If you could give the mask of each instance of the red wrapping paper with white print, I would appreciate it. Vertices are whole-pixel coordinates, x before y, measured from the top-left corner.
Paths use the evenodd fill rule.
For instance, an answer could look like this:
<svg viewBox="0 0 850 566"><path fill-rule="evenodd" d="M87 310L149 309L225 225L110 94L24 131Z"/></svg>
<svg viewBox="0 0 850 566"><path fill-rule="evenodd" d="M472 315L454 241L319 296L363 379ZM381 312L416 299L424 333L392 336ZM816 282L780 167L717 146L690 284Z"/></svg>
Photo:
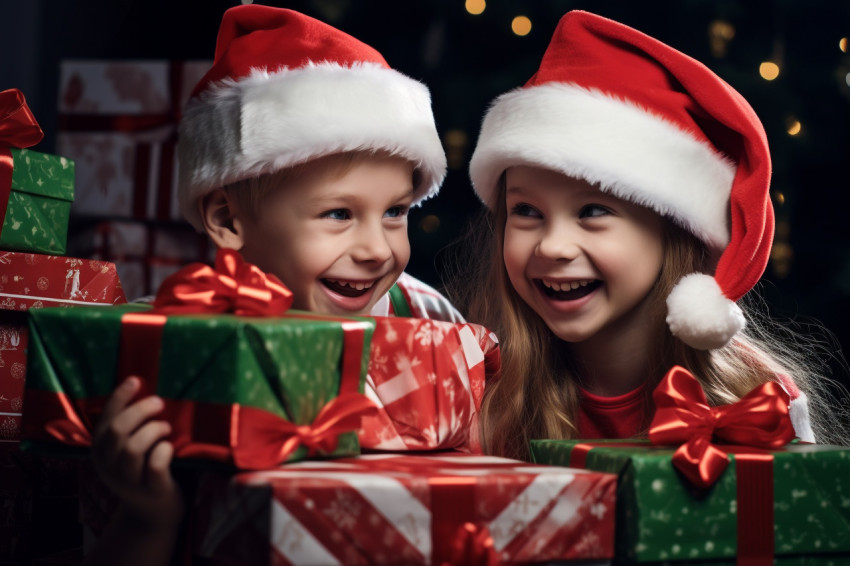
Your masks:
<svg viewBox="0 0 850 566"><path fill-rule="evenodd" d="M243 473L231 477L209 473L199 489L192 534L194 554L212 560L213 564L325 565L396 564L423 565L445 563L455 542L451 536L435 536L443 525L455 523L460 515L489 537L492 556L501 563L538 562L561 560L604 560L613 557L616 475L529 464L515 460L455 453L436 455L371 455L330 461L298 463L263 472Z"/></svg>
<svg viewBox="0 0 850 566"><path fill-rule="evenodd" d="M126 299L114 265L107 262L41 254L0 251L0 443L17 444L20 440L22 412L26 373L27 324L25 310L50 306L103 304L108 305L125 303Z"/></svg>
<svg viewBox="0 0 850 566"><path fill-rule="evenodd" d="M210 61L142 60L62 60L60 68L57 152L75 161L77 190L71 213L79 215L155 218L159 220L180 220L176 191L177 164L175 151L179 116L192 88L209 68Z"/></svg>
<svg viewBox="0 0 850 566"><path fill-rule="evenodd" d="M370 362L366 385L366 395L380 408L376 416L363 419L359 440L362 448L393 451L458 450L473 453L481 453L478 424L478 413L484 393L485 380L497 371L500 364L498 340L494 334L480 325L411 318L375 317L377 323L371 346Z"/></svg>

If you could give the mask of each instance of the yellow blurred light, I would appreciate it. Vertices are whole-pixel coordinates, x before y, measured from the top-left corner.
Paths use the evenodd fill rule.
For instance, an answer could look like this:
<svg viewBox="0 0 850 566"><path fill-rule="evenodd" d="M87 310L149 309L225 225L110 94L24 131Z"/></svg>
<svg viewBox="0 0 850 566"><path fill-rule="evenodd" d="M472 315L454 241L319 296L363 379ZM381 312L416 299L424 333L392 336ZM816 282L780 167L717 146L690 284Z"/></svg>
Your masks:
<svg viewBox="0 0 850 566"><path fill-rule="evenodd" d="M709 26L709 36L710 46L712 53L715 57L721 57L725 56L728 44L734 37L735 33L735 27L727 21L721 20L713 20Z"/></svg>
<svg viewBox="0 0 850 566"><path fill-rule="evenodd" d="M420 222L420 229L424 232L428 233L432 233L436 231L440 228L440 219L435 215L426 215Z"/></svg>
<svg viewBox="0 0 850 566"><path fill-rule="evenodd" d="M780 192L778 193L777 194L777 200L780 205L781 205L785 203L785 197L784 193Z"/></svg>
<svg viewBox="0 0 850 566"><path fill-rule="evenodd" d="M525 16L516 16L512 21L511 28L513 33L519 36L525 36L529 34L531 30L532 26L531 22L529 18Z"/></svg>
<svg viewBox="0 0 850 566"><path fill-rule="evenodd" d="M791 136L796 136L801 132L802 126L799 120L793 119L789 119L787 123L787 133Z"/></svg>
<svg viewBox="0 0 850 566"><path fill-rule="evenodd" d="M766 80L771 81L775 79L779 76L780 69L778 65L773 62L768 61L760 64L759 71L760 76Z"/></svg>
<svg viewBox="0 0 850 566"><path fill-rule="evenodd" d="M848 49L848 38L846 37L842 37L839 41L839 48L841 51L846 53Z"/></svg>
<svg viewBox="0 0 850 566"><path fill-rule="evenodd" d="M477 15L482 14L486 7L486 0L466 0L465 4L465 8L467 12L473 15Z"/></svg>

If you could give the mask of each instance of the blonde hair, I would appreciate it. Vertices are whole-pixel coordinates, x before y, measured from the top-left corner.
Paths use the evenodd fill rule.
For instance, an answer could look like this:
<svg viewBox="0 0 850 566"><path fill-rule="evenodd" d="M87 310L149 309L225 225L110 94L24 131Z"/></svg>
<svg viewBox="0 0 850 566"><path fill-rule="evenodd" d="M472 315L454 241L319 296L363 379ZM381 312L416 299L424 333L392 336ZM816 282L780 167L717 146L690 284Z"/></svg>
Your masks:
<svg viewBox="0 0 850 566"><path fill-rule="evenodd" d="M528 460L528 440L536 438L570 439L578 437L579 392L574 368L563 342L550 331L543 321L519 296L510 283L502 256L506 217L505 188L503 173L493 211L484 211L467 242L479 256L484 253L483 262L453 282L450 291L452 298L472 322L482 323L500 337L502 366L499 375L487 384L480 413L483 448L489 454ZM712 261L706 246L694 236L671 221L667 221L664 230L664 257L660 274L648 298L656 314L647 326L659 347L650 353L646 364L645 413L644 431L648 428L653 412L651 394L668 369L677 364L688 368L701 383L711 406L735 402L762 383L777 380L778 375L788 375L809 400L814 432L820 442L847 443L847 430L838 417L847 415L830 407L832 381L826 378L825 353L829 352L829 344L812 340L804 344L792 329L783 327L766 316L765 306L749 299L739 302L747 318L747 327L724 348L707 352L693 349L672 336L665 322L667 294L681 277L691 272L710 272ZM495 293L481 293L480 289L493 289Z"/></svg>
<svg viewBox="0 0 850 566"><path fill-rule="evenodd" d="M338 179L347 173L356 165L368 159L396 159L409 162L409 160L381 149L371 150L372 149L343 152L327 155L277 171L237 181L223 187L229 198L235 205L239 211L253 220L257 219L266 196L274 190L292 183L307 174L321 168L329 179ZM413 171L413 187L418 186L421 175L417 168Z"/></svg>

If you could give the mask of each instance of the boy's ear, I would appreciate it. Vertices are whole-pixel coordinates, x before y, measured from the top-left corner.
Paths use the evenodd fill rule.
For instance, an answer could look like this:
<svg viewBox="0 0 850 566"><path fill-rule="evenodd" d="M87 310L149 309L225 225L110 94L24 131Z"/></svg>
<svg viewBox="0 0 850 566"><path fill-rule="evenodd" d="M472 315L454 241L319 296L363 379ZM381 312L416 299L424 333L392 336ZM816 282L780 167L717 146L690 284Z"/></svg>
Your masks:
<svg viewBox="0 0 850 566"><path fill-rule="evenodd" d="M237 213L237 209L226 191L220 188L212 191L199 200L199 207L204 229L218 248L230 248L238 251L244 246L244 225Z"/></svg>

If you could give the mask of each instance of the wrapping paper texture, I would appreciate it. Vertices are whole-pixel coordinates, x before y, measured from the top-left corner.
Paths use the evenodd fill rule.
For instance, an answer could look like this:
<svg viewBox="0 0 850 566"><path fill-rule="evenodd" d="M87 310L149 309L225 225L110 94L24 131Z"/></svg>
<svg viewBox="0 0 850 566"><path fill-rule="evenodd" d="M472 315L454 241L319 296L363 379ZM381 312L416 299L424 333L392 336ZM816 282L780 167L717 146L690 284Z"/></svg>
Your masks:
<svg viewBox="0 0 850 566"><path fill-rule="evenodd" d="M376 317L376 329L373 337L367 381L367 395L381 408L376 417L365 419L359 437L363 448L394 451L454 449L474 453L480 452L478 413L483 395L485 380L495 374L499 366L499 351L497 338L483 326L465 323L458 324L423 319Z"/></svg>
<svg viewBox="0 0 850 566"><path fill-rule="evenodd" d="M0 348L0 442L19 443L24 390L27 370L26 350L28 342L27 311L48 306L71 305L99 305L120 304L126 302L114 265L108 262L86 260L66 257L8 251L0 253Z"/></svg>
<svg viewBox="0 0 850 566"><path fill-rule="evenodd" d="M365 318L336 319L291 311L286 317L246 317L206 314L169 316L163 326L160 344L142 340L130 342L130 352L122 352L121 334L126 331L121 319L127 313L150 313L150 306L137 304L98 309L44 309L31 313L28 396L43 398L43 407L73 407L58 420L67 424L80 423L88 432L114 387L121 358L124 354L157 359L155 374L142 376L148 389L167 400L164 416L172 422L172 436L177 458L199 458L233 463L233 448L247 445L253 434L249 425L258 421L243 408L257 409L277 421L285 420L302 426L312 423L322 408L339 394L343 383L361 393L373 323ZM59 443L47 430L57 416L47 409L24 414L24 435L37 443ZM358 454L359 450L355 432L341 434L334 456ZM350 346L358 363L341 373L341 358ZM289 459L302 459L308 452L301 446Z"/></svg>
<svg viewBox="0 0 850 566"><path fill-rule="evenodd" d="M198 260L213 264L215 248L209 241L206 235L198 233L188 224L180 222L161 222L132 219L103 219L88 218L77 220L68 241L69 251L75 255L114 262L126 294L131 300L153 295L165 279L185 265Z"/></svg>
<svg viewBox="0 0 850 566"><path fill-rule="evenodd" d="M715 484L706 493L692 488L674 468L671 461L674 448L645 446L605 446L606 441L578 441L534 440L531 445L534 461L545 464L570 465L571 450L578 444L593 444L586 458L586 469L619 474L618 500L617 551L619 558L641 562L689 560L708 561L734 558L738 547L736 455L732 454L730 465ZM774 556L789 563L812 563L817 560L839 564L850 558L850 450L841 447L800 443L773 452L773 472Z"/></svg>
<svg viewBox="0 0 850 566"><path fill-rule="evenodd" d="M554 560L606 560L613 552L613 521L615 476L527 464L511 460L454 453L434 455L372 455L326 462L288 465L275 470L229 476L207 475L198 493L197 521L192 535L195 554L222 564L438 564L450 555L453 536L432 537L435 531L462 517L488 532L499 560L509 562L542 562Z"/></svg>
<svg viewBox="0 0 850 566"><path fill-rule="evenodd" d="M61 63L60 75L58 151L77 161L77 197L72 208L76 215L133 217L137 218L180 219L175 189L177 169L175 153L176 131L180 112L193 86L209 68L210 61L126 60L66 60Z"/></svg>
<svg viewBox="0 0 850 566"><path fill-rule="evenodd" d="M11 189L0 236L0 249L62 255L66 250L70 209L74 196L75 169L73 160L67 158L24 149L10 148L13 164Z"/></svg>

